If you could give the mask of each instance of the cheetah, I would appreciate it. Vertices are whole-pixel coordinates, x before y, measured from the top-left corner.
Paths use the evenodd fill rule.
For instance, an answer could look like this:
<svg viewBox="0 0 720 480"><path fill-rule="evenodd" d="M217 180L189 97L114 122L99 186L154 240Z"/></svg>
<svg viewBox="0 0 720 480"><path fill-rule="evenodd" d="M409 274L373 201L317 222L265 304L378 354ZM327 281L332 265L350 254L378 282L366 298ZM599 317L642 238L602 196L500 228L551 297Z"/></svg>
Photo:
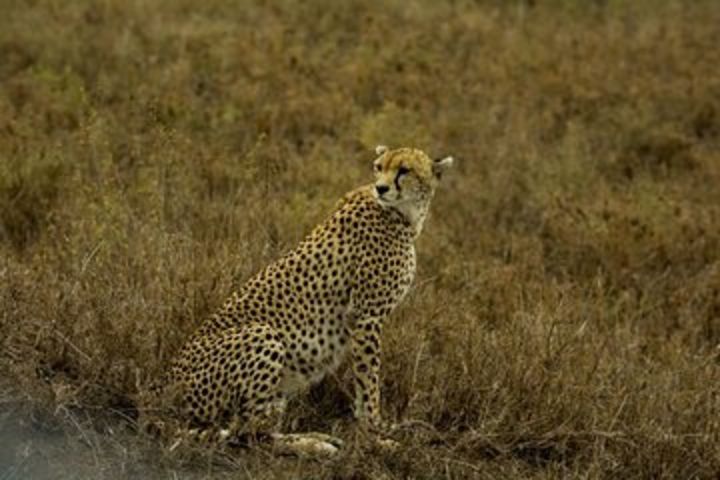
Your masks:
<svg viewBox="0 0 720 480"><path fill-rule="evenodd" d="M378 145L373 165L375 181L348 193L337 205L335 211L296 247L249 279L245 285L231 295L221 308L203 323L184 345L171 363L162 381L162 390L175 392L181 414L191 424L217 429L224 440L243 432L263 432L280 448L301 452L335 453L343 442L320 433L284 434L277 432L287 398L337 369L346 356L351 356L355 385L354 416L371 429L382 429L379 382L382 323L408 292L416 270L415 241L422 229L434 192L443 172L454 163L452 157L433 160L421 150L410 148L391 149Z"/></svg>

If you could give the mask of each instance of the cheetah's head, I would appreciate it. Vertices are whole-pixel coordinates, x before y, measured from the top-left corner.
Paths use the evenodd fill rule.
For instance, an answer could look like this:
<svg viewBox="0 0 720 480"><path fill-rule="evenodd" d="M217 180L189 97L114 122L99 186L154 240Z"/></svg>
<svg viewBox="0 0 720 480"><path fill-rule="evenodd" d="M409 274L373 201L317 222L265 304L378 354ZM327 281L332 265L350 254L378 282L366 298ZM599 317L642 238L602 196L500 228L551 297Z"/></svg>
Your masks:
<svg viewBox="0 0 720 480"><path fill-rule="evenodd" d="M454 159L450 157L433 160L421 150L409 148L390 149L382 145L375 148L378 158L374 161L375 183L374 193L380 204L386 207L394 207L406 213L411 213L414 209L426 207L444 171L452 165Z"/></svg>

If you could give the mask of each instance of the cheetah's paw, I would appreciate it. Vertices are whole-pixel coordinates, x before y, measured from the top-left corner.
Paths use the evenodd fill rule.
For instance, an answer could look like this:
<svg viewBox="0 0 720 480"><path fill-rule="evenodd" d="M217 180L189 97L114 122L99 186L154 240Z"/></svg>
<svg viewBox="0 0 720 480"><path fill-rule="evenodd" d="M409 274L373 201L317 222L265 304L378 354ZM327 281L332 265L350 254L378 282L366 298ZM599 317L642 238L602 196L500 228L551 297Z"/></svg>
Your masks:
<svg viewBox="0 0 720 480"><path fill-rule="evenodd" d="M298 434L272 434L273 445L277 452L283 454L294 455L306 457L331 457L337 454L343 445L343 440L326 434L315 432L309 432Z"/></svg>

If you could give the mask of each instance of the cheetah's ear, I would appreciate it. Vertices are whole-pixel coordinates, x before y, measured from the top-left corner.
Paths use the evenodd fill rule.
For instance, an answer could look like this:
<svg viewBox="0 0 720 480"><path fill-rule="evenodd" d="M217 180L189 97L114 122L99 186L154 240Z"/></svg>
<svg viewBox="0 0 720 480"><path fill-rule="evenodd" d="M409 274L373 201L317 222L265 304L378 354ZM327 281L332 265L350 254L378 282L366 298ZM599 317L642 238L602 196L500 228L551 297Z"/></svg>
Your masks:
<svg viewBox="0 0 720 480"><path fill-rule="evenodd" d="M449 156L443 158L437 159L433 161L432 170L435 177L439 179L441 178L444 171L451 167L454 161L453 157Z"/></svg>
<svg viewBox="0 0 720 480"><path fill-rule="evenodd" d="M389 149L387 146L383 145L377 145L375 148L375 152L378 156L382 155L388 151Z"/></svg>

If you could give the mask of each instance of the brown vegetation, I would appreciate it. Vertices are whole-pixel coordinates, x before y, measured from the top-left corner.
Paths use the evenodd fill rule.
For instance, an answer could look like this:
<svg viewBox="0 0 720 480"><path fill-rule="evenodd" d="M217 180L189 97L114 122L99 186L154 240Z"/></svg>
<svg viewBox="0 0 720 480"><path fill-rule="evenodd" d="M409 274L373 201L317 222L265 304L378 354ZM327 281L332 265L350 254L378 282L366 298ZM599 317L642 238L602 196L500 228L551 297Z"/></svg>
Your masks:
<svg viewBox="0 0 720 480"><path fill-rule="evenodd" d="M227 0L134 2L111 0L65 2L0 0L0 457L0 477L69 478L205 477L440 478L717 478L720 462L720 9L716 1L389 1L380 6L358 1L232 2ZM383 402L386 417L424 421L395 453L373 451L355 431L349 410L347 372L330 379L293 403L286 429L332 431L349 441L339 461L325 463L273 457L260 450L227 454L167 448L134 431L134 395L156 375L183 339L243 280L294 243L327 213L344 192L368 180L374 144L413 145L459 159L437 197L418 248L419 273L415 289L385 329Z"/></svg>

